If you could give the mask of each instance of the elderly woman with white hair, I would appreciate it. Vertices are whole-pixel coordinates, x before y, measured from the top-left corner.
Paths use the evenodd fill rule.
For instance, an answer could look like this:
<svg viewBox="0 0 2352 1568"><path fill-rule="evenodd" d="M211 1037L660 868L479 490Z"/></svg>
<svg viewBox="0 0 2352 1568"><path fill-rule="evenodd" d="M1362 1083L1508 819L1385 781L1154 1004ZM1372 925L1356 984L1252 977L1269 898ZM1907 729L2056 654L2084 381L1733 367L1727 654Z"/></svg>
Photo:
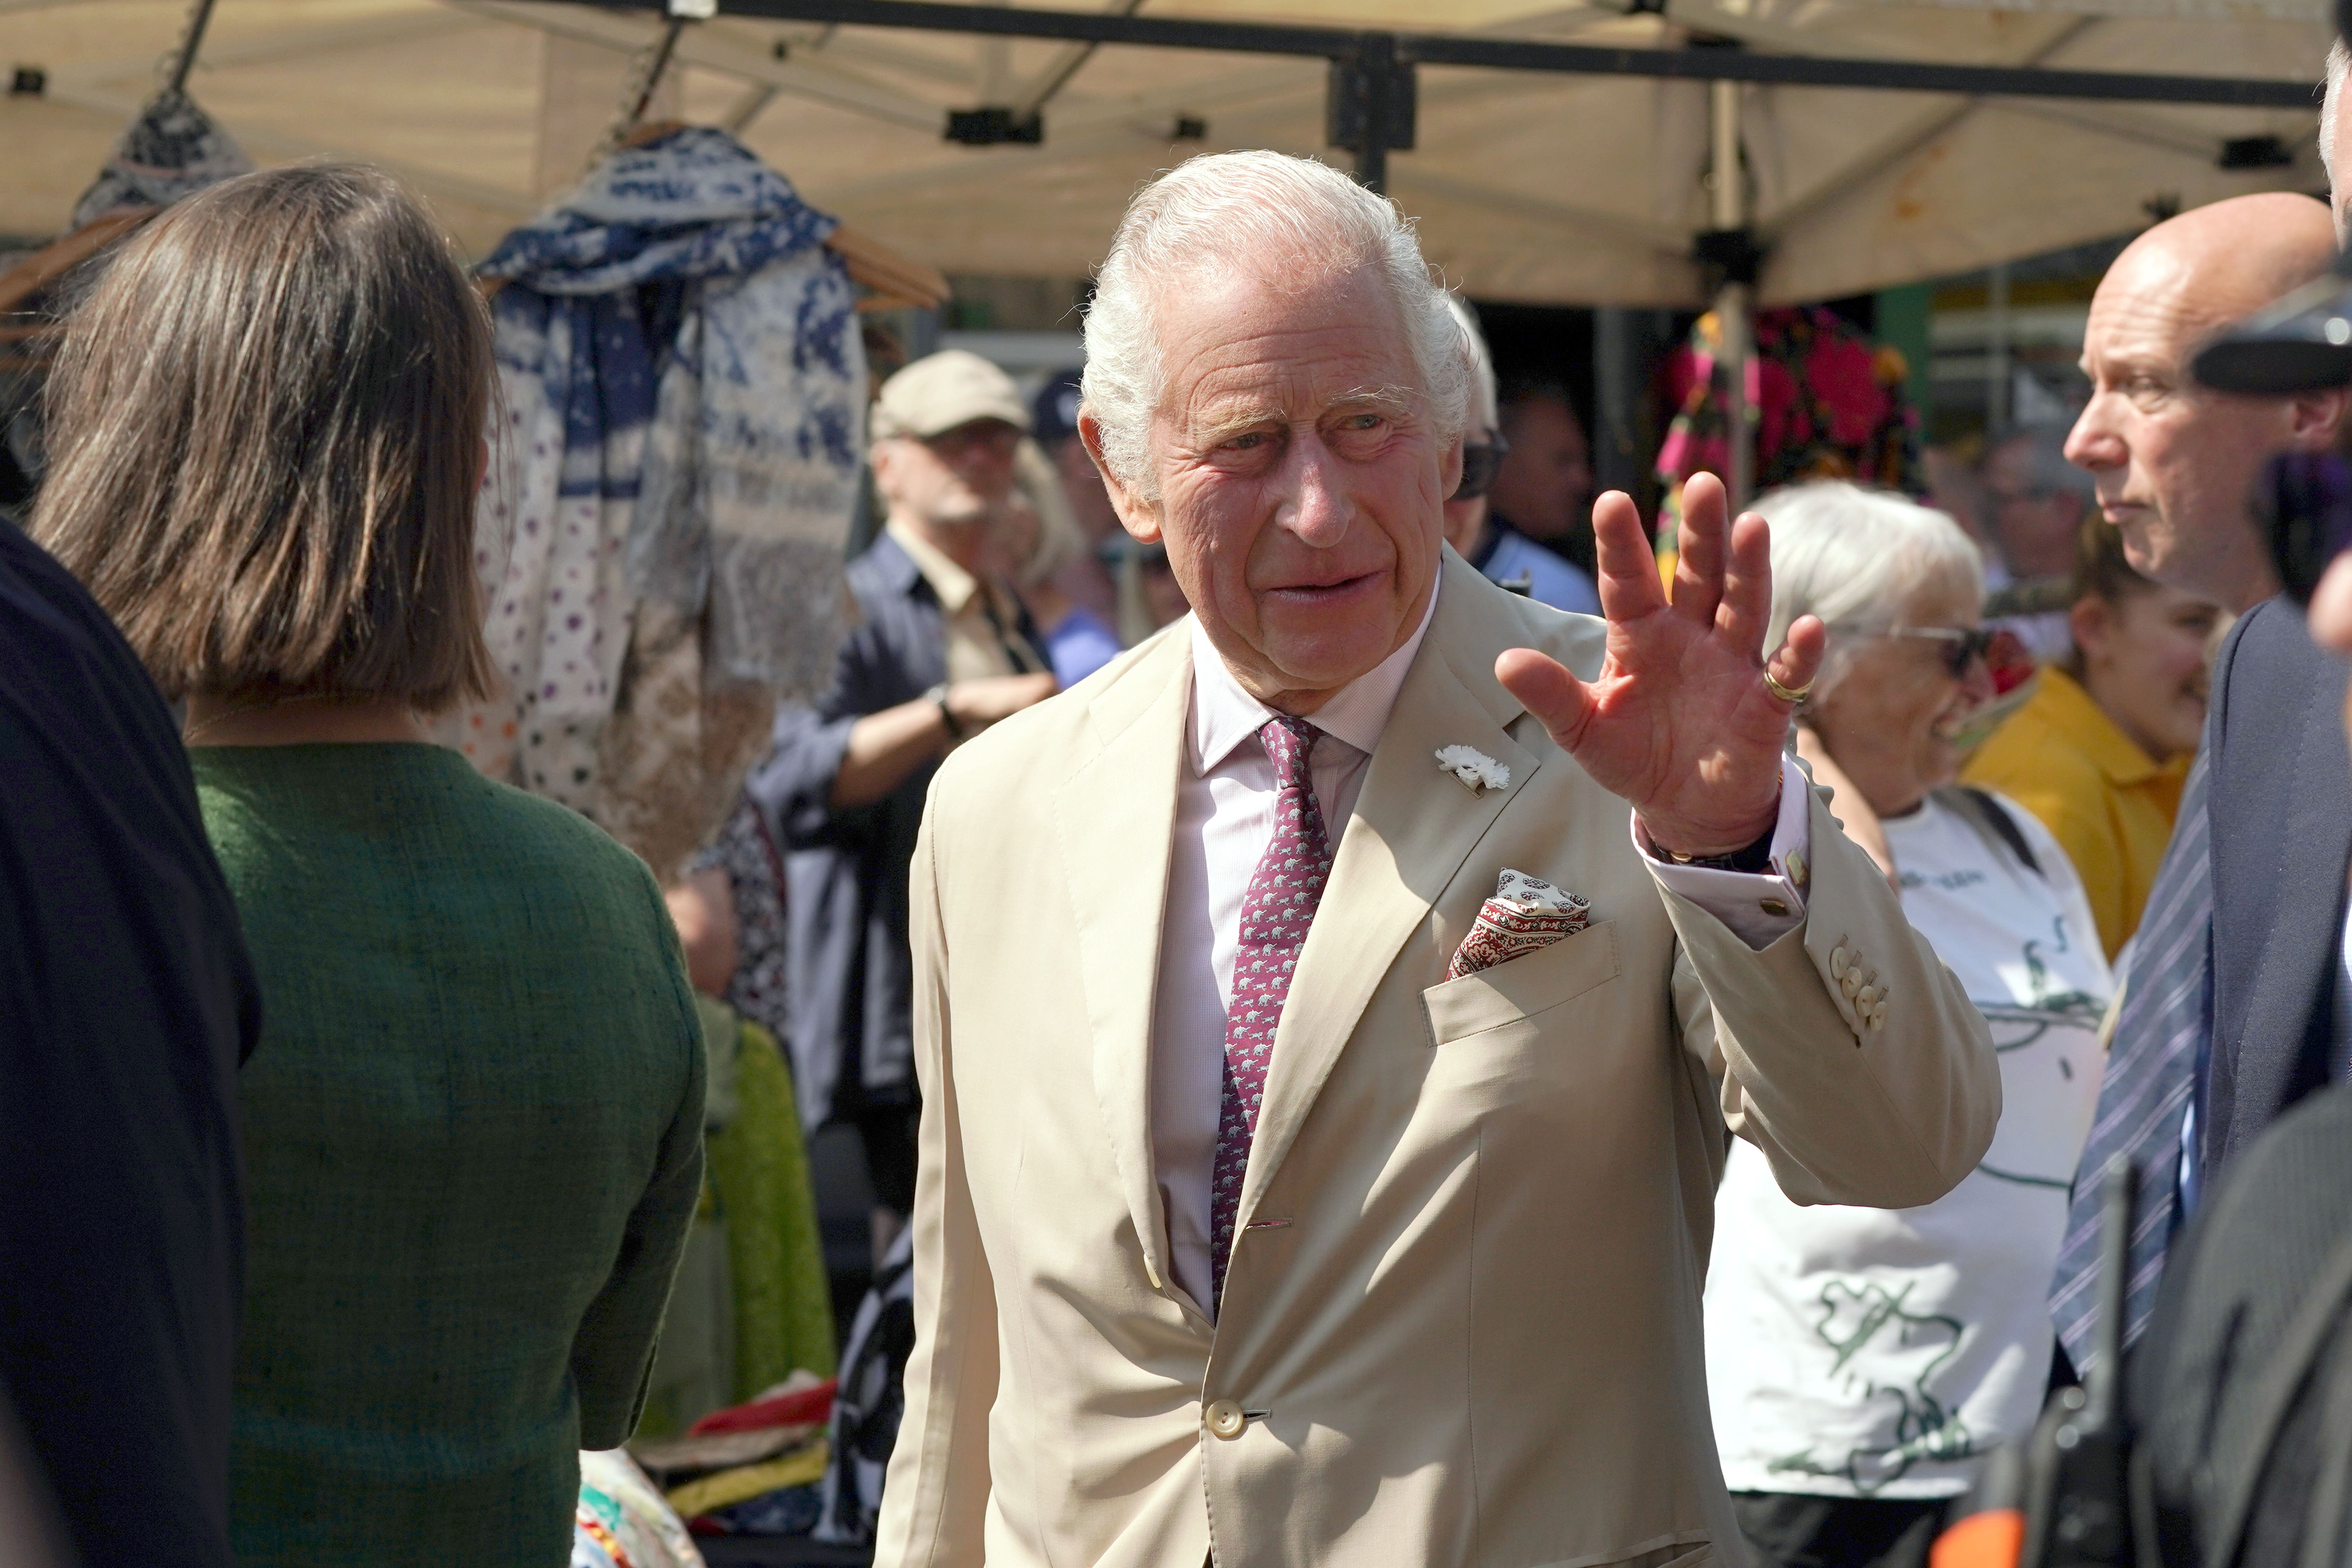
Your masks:
<svg viewBox="0 0 2352 1568"><path fill-rule="evenodd" d="M1981 1456L2028 1433L2047 1389L2054 1341L2045 1299L2103 1066L2095 1028L2113 988L2085 893L2059 844L2032 814L1993 795L1953 785L1973 726L1991 700L1978 551L1951 519L1896 496L1832 482L1786 489L1757 504L1771 526L1772 638L1803 615L1819 616L1830 632L1823 668L1796 716L1797 749L1837 791L1831 808L1853 826L1875 824L1906 915L1987 1016L2000 1058L2005 1106L1990 1151L1949 1194L1916 1209L1800 1205L1786 1196L1755 1148L1735 1143L1721 1184L1705 1302L1710 1398L1725 1473L1743 1530L1762 1563L1817 1566L1923 1564L1946 1508L1970 1485ZM1872 977L1850 970L1840 984L1859 991Z"/></svg>

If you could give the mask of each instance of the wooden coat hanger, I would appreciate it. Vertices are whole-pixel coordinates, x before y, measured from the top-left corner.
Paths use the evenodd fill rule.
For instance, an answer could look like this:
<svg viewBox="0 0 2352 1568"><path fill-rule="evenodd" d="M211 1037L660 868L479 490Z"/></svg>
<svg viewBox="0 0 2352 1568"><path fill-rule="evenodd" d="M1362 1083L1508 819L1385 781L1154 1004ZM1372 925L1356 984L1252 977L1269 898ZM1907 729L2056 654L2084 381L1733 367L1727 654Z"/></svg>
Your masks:
<svg viewBox="0 0 2352 1568"><path fill-rule="evenodd" d="M142 225L162 209L143 208L115 213L100 218L34 252L0 276L0 372L37 368L62 326L50 313L19 309L50 285Z"/></svg>
<svg viewBox="0 0 2352 1568"><path fill-rule="evenodd" d="M878 239L845 224L837 226L823 243L842 258L852 281L864 290L855 308L861 313L899 309L940 309L950 298L950 288L940 271L903 257ZM486 300L493 298L509 279L479 278L476 284ZM5 300L5 279L0 279L0 301Z"/></svg>
<svg viewBox="0 0 2352 1568"><path fill-rule="evenodd" d="M161 209L150 207L122 211L101 217L34 252L0 277L0 316L12 312L19 304L155 215Z"/></svg>

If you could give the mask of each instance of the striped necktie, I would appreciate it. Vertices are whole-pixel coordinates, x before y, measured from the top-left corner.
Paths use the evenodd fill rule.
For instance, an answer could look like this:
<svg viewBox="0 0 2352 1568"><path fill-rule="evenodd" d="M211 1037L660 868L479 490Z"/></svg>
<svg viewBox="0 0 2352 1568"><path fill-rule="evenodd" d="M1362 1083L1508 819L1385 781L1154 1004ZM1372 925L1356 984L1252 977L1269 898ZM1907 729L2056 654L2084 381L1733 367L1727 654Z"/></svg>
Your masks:
<svg viewBox="0 0 2352 1568"><path fill-rule="evenodd" d="M2128 1154L2138 1174L2138 1200L2130 1247L2123 1343L2128 1347L2147 1327L2180 1205L2179 1181L2184 1121L2211 1027L2210 940L2213 917L2207 759L2200 751L2185 784L2176 826L2126 964L2124 999L2107 1056L2095 1117L2078 1171L2050 1300L2053 1323L2074 1365L2086 1373L2095 1343L2101 1174L2117 1154Z"/></svg>
<svg viewBox="0 0 2352 1568"><path fill-rule="evenodd" d="M1263 725L1258 733L1274 765L1276 785L1273 834L1244 892L1226 1035L1222 1100L1211 1193L1212 1297L1219 1299L1233 1243L1240 1194L1277 1028L1296 964L1332 868L1332 851L1310 775L1309 758L1320 731L1302 719L1280 715Z"/></svg>

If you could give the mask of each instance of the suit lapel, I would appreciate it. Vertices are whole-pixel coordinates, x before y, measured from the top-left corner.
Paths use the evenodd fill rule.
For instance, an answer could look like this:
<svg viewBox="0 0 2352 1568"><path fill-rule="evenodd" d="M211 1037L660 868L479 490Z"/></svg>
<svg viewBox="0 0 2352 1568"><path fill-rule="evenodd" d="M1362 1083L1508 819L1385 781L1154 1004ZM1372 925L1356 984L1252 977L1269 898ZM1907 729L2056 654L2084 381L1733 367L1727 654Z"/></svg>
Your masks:
<svg viewBox="0 0 2352 1568"><path fill-rule="evenodd" d="M2352 822L2342 806L2349 778L2342 721L2345 679L2341 663L2312 645L2294 607L2273 600L2254 611L2230 683L2247 679L2255 690L2231 693L2233 733L2220 754L2229 771L2214 774L2210 805L2216 923L2215 1076L2217 1085L2207 1146L2217 1157L2231 1154L2327 1071L2328 1003L2341 941L2347 857L2352 857Z"/></svg>
<svg viewBox="0 0 2352 1568"><path fill-rule="evenodd" d="M1541 766L1503 727L1523 710L1491 675L1497 651L1495 588L1448 552L1439 607L1382 733L1285 1003L1240 1201L1240 1222L1247 1223L1378 985L1485 833ZM1436 766L1434 752L1453 744L1471 746L1510 769L1507 785L1475 794Z"/></svg>
<svg viewBox="0 0 2352 1568"><path fill-rule="evenodd" d="M1190 638L1181 632L1170 635L1095 698L1088 715L1102 748L1055 793L1055 813L1075 921L1087 1015L1092 1033L1094 1080L1118 1174L1154 1289L1165 1289L1169 1279L1164 1220L1155 1178L1150 1126L1150 1047L1179 779L1191 685ZM1140 847L1159 845L1158 856L1138 854Z"/></svg>

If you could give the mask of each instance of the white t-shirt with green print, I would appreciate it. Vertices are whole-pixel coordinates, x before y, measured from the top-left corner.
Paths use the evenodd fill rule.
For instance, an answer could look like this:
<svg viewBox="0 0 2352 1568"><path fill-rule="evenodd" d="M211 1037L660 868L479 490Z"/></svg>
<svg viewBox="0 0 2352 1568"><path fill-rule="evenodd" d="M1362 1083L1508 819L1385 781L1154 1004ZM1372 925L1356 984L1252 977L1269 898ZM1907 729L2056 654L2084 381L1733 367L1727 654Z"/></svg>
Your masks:
<svg viewBox="0 0 2352 1568"><path fill-rule="evenodd" d="M2067 1212L2068 1188L2095 1108L2102 1062L2096 1030L2114 984L2079 879L2055 839L2020 805L1999 802L2031 847L2039 875L1946 797L1884 825L1901 877L1903 910L1987 1016L2001 1068L2005 1108L1991 1147L1975 1171L1936 1204L1906 1210L1796 1205L1780 1193L1761 1153L1736 1141L1718 1196L1705 1309L1711 1404L1727 1483L1733 1490L1886 1499L1929 1499L1965 1491L1984 1452L2026 1435L2042 1405L2053 1336L2045 1301Z"/></svg>

